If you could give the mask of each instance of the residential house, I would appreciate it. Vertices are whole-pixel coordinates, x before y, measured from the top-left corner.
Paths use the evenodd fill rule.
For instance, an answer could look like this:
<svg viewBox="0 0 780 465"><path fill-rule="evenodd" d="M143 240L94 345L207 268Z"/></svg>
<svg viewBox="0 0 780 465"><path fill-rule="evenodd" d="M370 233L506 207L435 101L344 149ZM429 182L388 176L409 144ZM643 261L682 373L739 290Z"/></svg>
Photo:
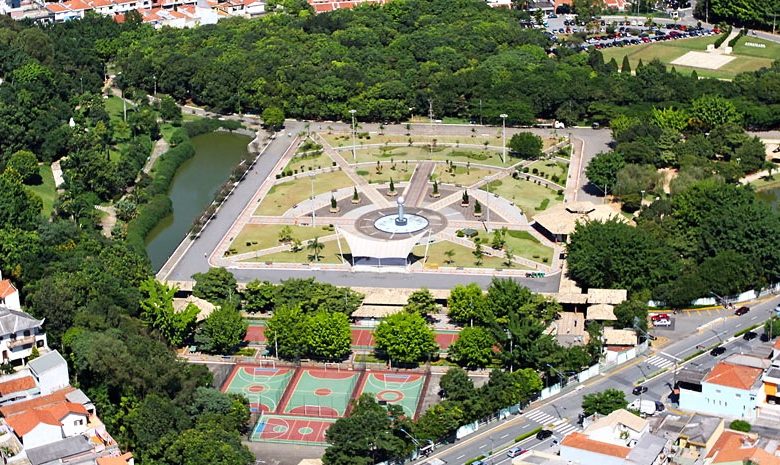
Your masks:
<svg viewBox="0 0 780 465"><path fill-rule="evenodd" d="M606 326L602 330L602 340L604 349L605 357L608 362L620 361L621 354L634 348L637 344L638 338L635 330L631 329L616 329Z"/></svg>
<svg viewBox="0 0 780 465"><path fill-rule="evenodd" d="M758 417L762 420L768 420L780 425L780 393L778 393L778 386L780 386L780 360L777 360L765 371L762 377L762 386L759 393L757 401L758 411Z"/></svg>
<svg viewBox="0 0 780 465"><path fill-rule="evenodd" d="M374 4L385 4L390 0L307 0L317 14L333 11L340 9L351 9L361 5Z"/></svg>
<svg viewBox="0 0 780 465"><path fill-rule="evenodd" d="M129 452L123 454L114 456L108 456L100 457L96 459L96 465L134 465L134 461L133 454Z"/></svg>
<svg viewBox="0 0 780 465"><path fill-rule="evenodd" d="M549 334L555 337L557 342L562 346L567 347L578 345L586 345L589 341L590 337L586 329L585 320L585 314L576 312L562 312L557 315L555 320L551 322L546 331Z"/></svg>
<svg viewBox="0 0 780 465"><path fill-rule="evenodd" d="M705 462L708 465L712 464L727 465L759 464L762 465L780 465L780 457L777 456L777 441L765 441L762 443L756 434L749 434L728 430L722 434L706 457Z"/></svg>
<svg viewBox="0 0 780 465"><path fill-rule="evenodd" d="M665 463L669 450L670 441L660 436L651 434L648 421L637 416L623 409L619 409L606 416L595 421L581 432L573 432L567 435L560 443L560 458L574 464L587 465L591 464L606 465L656 465Z"/></svg>
<svg viewBox="0 0 780 465"><path fill-rule="evenodd" d="M23 365L32 352L33 347L41 350L48 351L46 335L41 328L45 320L39 320L20 310L14 310L7 307L0 307L0 359L0 363L10 363L15 366Z"/></svg>
<svg viewBox="0 0 780 465"><path fill-rule="evenodd" d="M762 386L761 377L764 370L755 367L718 362L709 373L705 375L699 384L695 382L678 383L679 391L679 405L681 409L724 417L751 420L755 418L759 395Z"/></svg>
<svg viewBox="0 0 780 465"><path fill-rule="evenodd" d="M489 6L493 8L505 8L510 9L512 6L512 0L485 0L488 5Z"/></svg>
<svg viewBox="0 0 780 465"><path fill-rule="evenodd" d="M69 375L67 363L63 357L55 350L28 362L28 367L38 386L41 394L46 395L69 386Z"/></svg>
<svg viewBox="0 0 780 465"><path fill-rule="evenodd" d="M40 390L34 378L27 372L21 372L5 376L0 381L0 405L26 399L40 394Z"/></svg>
<svg viewBox="0 0 780 465"><path fill-rule="evenodd" d="M28 410L10 417L6 418L6 423L10 426L25 448L33 448L60 441L62 439L82 434L86 431L89 415L85 408L81 405L69 402L60 402L49 406Z"/></svg>
<svg viewBox="0 0 780 465"><path fill-rule="evenodd" d="M675 451L672 461L680 465L693 465L701 462L712 449L725 429L725 421L721 418L697 414L685 415L677 415L671 414L662 418L661 424L655 429L655 433L671 441Z"/></svg>
<svg viewBox="0 0 780 465"><path fill-rule="evenodd" d="M7 279L0 281L0 306L4 306L13 310L21 311L21 307L19 293L11 281Z"/></svg>

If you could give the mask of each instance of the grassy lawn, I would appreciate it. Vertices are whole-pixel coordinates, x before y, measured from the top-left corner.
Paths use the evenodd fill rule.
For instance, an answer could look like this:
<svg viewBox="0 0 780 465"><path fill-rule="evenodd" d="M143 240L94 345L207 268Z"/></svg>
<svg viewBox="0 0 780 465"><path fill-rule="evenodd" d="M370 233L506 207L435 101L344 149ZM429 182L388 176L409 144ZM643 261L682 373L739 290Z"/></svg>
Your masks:
<svg viewBox="0 0 780 465"><path fill-rule="evenodd" d="M324 153L320 153L319 155L301 156L294 156L284 169L284 171L303 172L333 166L333 160Z"/></svg>
<svg viewBox="0 0 780 465"><path fill-rule="evenodd" d="M553 249L544 245L528 232L521 230L509 230L505 237L506 245L511 248L512 252L515 256L542 263L549 263L552 258L553 253ZM478 235L474 238L480 240L484 247L490 247L491 242L494 234L480 230Z"/></svg>
<svg viewBox="0 0 780 465"><path fill-rule="evenodd" d="M381 173L377 173L376 166L370 164L358 166L355 173L364 178L370 183L389 183L391 177L394 182L406 182L410 180L417 165L416 163L404 164L400 162L395 162L395 170L391 169L392 164L388 161L381 164L382 168Z"/></svg>
<svg viewBox="0 0 780 465"><path fill-rule="evenodd" d="M552 160L538 160L528 166L530 173L533 173L533 169L536 168L545 177L550 178L555 175L562 179L559 183L560 184L564 183L568 171L568 167L565 163Z"/></svg>
<svg viewBox="0 0 780 465"><path fill-rule="evenodd" d="M467 267L478 267L475 263L474 249L447 241L441 241L430 245L428 248L428 255L425 264L425 268L436 268L440 266ZM481 268L506 268L502 258L488 256L484 256ZM425 256L425 245L418 245L412 251L413 254L421 258ZM445 263L448 259L444 253L449 250L451 250L455 253L452 259L452 263Z"/></svg>
<svg viewBox="0 0 780 465"><path fill-rule="evenodd" d="M453 184L457 186L470 186L495 172L492 170L472 167L468 169L464 166L454 165L454 173L447 172L446 166L442 165L437 165L434 171L435 178L439 180L439 182L446 184Z"/></svg>
<svg viewBox="0 0 780 465"><path fill-rule="evenodd" d="M280 215L299 203L309 198L311 194L311 178L307 176L298 179L274 185L262 201L255 212L255 215L266 216ZM345 187L352 186L352 182L347 175L340 171L319 174L313 177L314 183L314 195L316 195Z"/></svg>
<svg viewBox="0 0 780 465"><path fill-rule="evenodd" d="M305 248L306 242L304 242L304 250L297 252L288 251L265 255L245 261L254 262L291 263L314 263L310 258L312 252ZM315 263L335 264L343 263L339 254L339 247L336 240L323 242L324 247L320 253L321 254L320 261ZM344 254L349 254L349 249L345 240L341 245ZM323 231L322 235L331 234Z"/></svg>
<svg viewBox="0 0 780 465"><path fill-rule="evenodd" d="M733 53L739 55L749 56L762 58L766 58L772 60L780 58L780 44L770 41L762 39L757 37L743 36L737 42L733 48ZM760 44L764 45L764 48L744 45L747 43L756 44Z"/></svg>
<svg viewBox="0 0 780 465"><path fill-rule="evenodd" d="M472 148L437 146L431 150L427 147L417 146L394 146L379 148L370 148L357 151L357 162L386 162L406 160L434 160L443 161L450 160L461 163L482 164L494 166L510 166L518 161L507 156L507 163L501 162L501 154L497 151ZM350 155L347 160L352 160Z"/></svg>
<svg viewBox="0 0 780 465"><path fill-rule="evenodd" d="M757 38L742 37L738 42L733 51L736 59L715 70L674 65L678 72L689 73L696 69L698 76L722 79L730 79L741 72L752 71L771 66L773 60L780 56L780 46ZM618 64L622 63L623 56L628 56L632 69L636 68L640 59L646 64L656 58L671 67L670 62L675 60L689 51L705 51L708 44L714 43L719 36L709 36L689 39L673 40L620 48L612 48L601 50L606 62L614 57ZM766 48L746 47L745 42L761 43L765 42L768 44Z"/></svg>
<svg viewBox="0 0 780 465"><path fill-rule="evenodd" d="M123 113L124 109L122 99L115 96L111 96L104 100L105 107L107 112L112 120L119 121L123 121ZM134 108L133 104L127 103L127 107L128 111Z"/></svg>
<svg viewBox="0 0 780 465"><path fill-rule="evenodd" d="M498 181L494 181L490 183L490 192L495 193L509 200L519 207L529 219L538 213L562 201L562 196L558 196L555 191L529 181L515 179L508 177ZM485 186L481 190L487 190Z"/></svg>
<svg viewBox="0 0 780 465"><path fill-rule="evenodd" d="M42 180L41 184L28 186L28 188L42 199L43 205L42 214L47 217L50 215L53 209L53 204L56 197L56 191L51 166L46 164L39 165L39 172Z"/></svg>
<svg viewBox="0 0 780 465"><path fill-rule="evenodd" d="M279 241L279 233L285 225L269 225L247 224L241 231L232 243L230 248L233 249L235 254L239 254L252 251L261 250L281 245ZM290 225L293 237L303 241L332 234L332 232L323 230L321 227L310 227Z"/></svg>
<svg viewBox="0 0 780 465"><path fill-rule="evenodd" d="M360 150L362 145L372 144L370 145L389 143L408 143L411 138L413 143L426 144L430 144L432 139L442 144L472 144L483 145L486 141L490 145L501 146L501 130L493 128L474 128L473 137L471 135L463 136L420 134L413 134L409 136L396 134L392 135L386 134L381 135L377 134L371 134L367 137L359 138L355 139L357 150ZM319 134L333 147L340 147L351 148L352 144L351 133L331 133L323 132ZM480 134L488 134L487 137Z"/></svg>

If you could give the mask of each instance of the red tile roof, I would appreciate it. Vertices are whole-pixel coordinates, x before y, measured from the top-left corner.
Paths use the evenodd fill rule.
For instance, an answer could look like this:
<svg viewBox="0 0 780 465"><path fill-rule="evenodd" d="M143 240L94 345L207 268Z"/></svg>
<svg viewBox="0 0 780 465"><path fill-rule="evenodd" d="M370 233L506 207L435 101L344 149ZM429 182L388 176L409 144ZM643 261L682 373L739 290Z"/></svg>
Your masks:
<svg viewBox="0 0 780 465"><path fill-rule="evenodd" d="M60 427L61 423L47 410L32 410L16 415L6 420L9 426L13 429L17 436L21 437L27 434L35 428L41 423L50 425Z"/></svg>
<svg viewBox="0 0 780 465"><path fill-rule="evenodd" d="M572 432L565 437L561 442L561 446L565 446L573 448L602 454L626 459L631 451L631 448L611 444L593 440L584 434L576 432Z"/></svg>
<svg viewBox="0 0 780 465"><path fill-rule="evenodd" d="M764 450L754 446L756 441L746 434L730 431L724 431L709 453L707 458L711 458L713 463L741 462L750 461L764 465L780 465L780 458L771 454Z"/></svg>
<svg viewBox="0 0 780 465"><path fill-rule="evenodd" d="M1 382L0 385L0 396L5 396L9 394L24 391L36 387L35 380L30 376L25 376L25 377L14 379L9 381Z"/></svg>
<svg viewBox="0 0 780 465"><path fill-rule="evenodd" d="M0 298L5 298L11 295L17 291L12 282L8 279L0 281Z"/></svg>
<svg viewBox="0 0 780 465"><path fill-rule="evenodd" d="M74 391L76 389L71 386L65 388L44 396L35 397L35 398L6 405L0 407L0 415L6 418L22 413L29 410L36 409L45 408L58 403L66 401L66 394Z"/></svg>
<svg viewBox="0 0 780 465"><path fill-rule="evenodd" d="M738 389L747 390L751 389L763 373L762 369L720 362L714 367L704 380L706 382L734 388Z"/></svg>
<svg viewBox="0 0 780 465"><path fill-rule="evenodd" d="M133 458L133 454L129 452L119 456L109 456L97 458L97 465L127 465L129 461Z"/></svg>

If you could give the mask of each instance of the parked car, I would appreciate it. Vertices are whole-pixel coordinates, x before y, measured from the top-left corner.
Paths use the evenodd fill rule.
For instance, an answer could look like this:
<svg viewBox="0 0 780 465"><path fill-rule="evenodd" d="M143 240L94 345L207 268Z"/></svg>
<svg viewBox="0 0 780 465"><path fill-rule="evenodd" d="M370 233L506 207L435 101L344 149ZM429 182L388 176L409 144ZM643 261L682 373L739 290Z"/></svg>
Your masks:
<svg viewBox="0 0 780 465"><path fill-rule="evenodd" d="M665 405L660 401L655 401L656 409L656 411L660 412L665 410Z"/></svg>
<svg viewBox="0 0 780 465"><path fill-rule="evenodd" d="M521 455L527 452L528 452L528 450L521 447L515 447L510 449L507 453L507 456L511 458Z"/></svg>
<svg viewBox="0 0 780 465"><path fill-rule="evenodd" d="M719 346L714 348L710 351L710 355L713 356L718 356L724 354L726 351L725 347Z"/></svg>
<svg viewBox="0 0 780 465"><path fill-rule="evenodd" d="M752 331L748 331L743 335L743 339L746 341L749 341L756 338L758 336L756 332Z"/></svg>
<svg viewBox="0 0 780 465"><path fill-rule="evenodd" d="M770 338L769 339L769 334L765 333L762 333L760 336L760 341L763 342L769 342Z"/></svg>
<svg viewBox="0 0 780 465"><path fill-rule="evenodd" d="M634 395L640 395L646 392L647 392L648 388L645 386L641 386L641 385L633 388L632 393Z"/></svg>
<svg viewBox="0 0 780 465"><path fill-rule="evenodd" d="M659 314L655 314L651 316L651 320L653 321L664 320L668 320L670 319L670 315L666 313L661 313Z"/></svg>
<svg viewBox="0 0 780 465"><path fill-rule="evenodd" d="M654 327L667 327L672 325L672 323L671 319L658 319L660 320L655 320L652 322Z"/></svg>
<svg viewBox="0 0 780 465"><path fill-rule="evenodd" d="M536 439L539 440L544 440L549 438L553 435L553 431L545 429L539 431L536 435Z"/></svg>
<svg viewBox="0 0 780 465"><path fill-rule="evenodd" d="M740 316L747 314L750 310L750 308L746 306L741 306L743 307L739 307L735 312L735 315Z"/></svg>

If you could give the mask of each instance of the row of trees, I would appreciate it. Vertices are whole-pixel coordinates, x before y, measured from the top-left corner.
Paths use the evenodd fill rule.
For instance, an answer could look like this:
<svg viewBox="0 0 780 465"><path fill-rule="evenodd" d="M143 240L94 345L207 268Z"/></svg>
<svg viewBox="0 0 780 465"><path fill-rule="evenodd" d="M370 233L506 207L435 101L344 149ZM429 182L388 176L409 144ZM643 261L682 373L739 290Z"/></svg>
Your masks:
<svg viewBox="0 0 780 465"><path fill-rule="evenodd" d="M620 115L648 118L651 105L683 107L704 94L716 94L733 101L746 116L745 123L755 127L773 127L780 122L780 97L777 93L778 68L743 74L732 82L703 79L666 71L664 65L642 66L635 74L619 73L617 64L611 66L597 50L587 54L561 46L555 47L541 31L521 27L518 20L527 14L517 10L492 9L479 0L405 0L396 4L314 16L307 5L285 6L286 13L267 16L259 20L230 19L204 31L196 29L156 31L149 29L113 41L122 74L120 84L151 90L156 82L159 90L180 101L191 100L220 112L261 111L274 107L295 118L328 120L349 118L351 108L361 120L400 121L429 108L429 99L436 116L453 116L494 124L501 123L500 114L507 113L507 124L533 124L537 118L557 119L570 125L584 121L606 123ZM252 45L234 48L236 42Z"/></svg>

